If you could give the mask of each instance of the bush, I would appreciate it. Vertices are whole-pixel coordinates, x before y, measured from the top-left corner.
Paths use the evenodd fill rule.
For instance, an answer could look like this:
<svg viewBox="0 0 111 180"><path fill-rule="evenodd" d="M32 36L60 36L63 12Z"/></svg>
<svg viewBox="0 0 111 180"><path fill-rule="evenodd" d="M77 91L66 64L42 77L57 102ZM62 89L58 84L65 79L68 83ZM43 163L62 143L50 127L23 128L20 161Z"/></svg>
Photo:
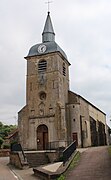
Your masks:
<svg viewBox="0 0 111 180"><path fill-rule="evenodd" d="M0 137L0 150L1 148L1 147L4 141L2 137Z"/></svg>
<svg viewBox="0 0 111 180"><path fill-rule="evenodd" d="M65 176L63 175L62 175L56 180L65 180Z"/></svg>
<svg viewBox="0 0 111 180"><path fill-rule="evenodd" d="M3 149L10 149L10 144L4 144L3 147Z"/></svg>
<svg viewBox="0 0 111 180"><path fill-rule="evenodd" d="M108 149L109 154L111 157L111 146L109 146Z"/></svg>

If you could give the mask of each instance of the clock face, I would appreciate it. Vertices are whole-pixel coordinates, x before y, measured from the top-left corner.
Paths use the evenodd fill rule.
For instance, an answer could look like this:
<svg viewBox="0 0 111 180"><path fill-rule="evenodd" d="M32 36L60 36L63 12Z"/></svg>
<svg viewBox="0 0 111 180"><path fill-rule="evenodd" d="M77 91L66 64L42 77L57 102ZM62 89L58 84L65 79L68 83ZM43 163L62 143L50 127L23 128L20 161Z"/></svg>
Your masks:
<svg viewBox="0 0 111 180"><path fill-rule="evenodd" d="M43 45L39 45L38 50L39 53L44 53L46 50L46 45L42 44Z"/></svg>

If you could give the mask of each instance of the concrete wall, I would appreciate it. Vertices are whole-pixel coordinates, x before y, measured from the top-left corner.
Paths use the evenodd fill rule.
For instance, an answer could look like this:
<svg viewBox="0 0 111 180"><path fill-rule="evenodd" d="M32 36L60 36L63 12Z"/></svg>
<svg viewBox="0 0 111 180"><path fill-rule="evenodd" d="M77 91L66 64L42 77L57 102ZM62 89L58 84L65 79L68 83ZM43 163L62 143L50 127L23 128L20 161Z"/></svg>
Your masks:
<svg viewBox="0 0 111 180"><path fill-rule="evenodd" d="M4 150L0 150L0 157L8 157L10 154L10 150L8 150L2 149Z"/></svg>

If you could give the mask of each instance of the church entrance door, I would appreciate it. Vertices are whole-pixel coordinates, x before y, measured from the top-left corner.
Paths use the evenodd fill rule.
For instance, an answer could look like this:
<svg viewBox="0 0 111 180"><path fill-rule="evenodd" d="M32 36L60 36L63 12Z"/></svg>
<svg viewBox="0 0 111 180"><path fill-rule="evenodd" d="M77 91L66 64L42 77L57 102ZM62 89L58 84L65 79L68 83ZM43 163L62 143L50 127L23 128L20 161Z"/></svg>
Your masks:
<svg viewBox="0 0 111 180"><path fill-rule="evenodd" d="M40 125L39 127L38 125L37 132L37 150L45 150L48 144L48 127L45 125Z"/></svg>
<svg viewBox="0 0 111 180"><path fill-rule="evenodd" d="M73 141L76 141L76 146L78 146L78 137L77 133L73 133Z"/></svg>

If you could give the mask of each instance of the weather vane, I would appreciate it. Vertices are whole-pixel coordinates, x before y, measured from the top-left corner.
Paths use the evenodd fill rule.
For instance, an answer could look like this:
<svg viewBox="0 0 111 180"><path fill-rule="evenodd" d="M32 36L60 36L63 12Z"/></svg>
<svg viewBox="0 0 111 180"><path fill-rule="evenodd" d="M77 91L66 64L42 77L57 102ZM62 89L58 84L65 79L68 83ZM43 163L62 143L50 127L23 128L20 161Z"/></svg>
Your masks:
<svg viewBox="0 0 111 180"><path fill-rule="evenodd" d="M50 3L54 2L52 1L47 0L49 1L45 2L48 6L48 12L50 12Z"/></svg>

